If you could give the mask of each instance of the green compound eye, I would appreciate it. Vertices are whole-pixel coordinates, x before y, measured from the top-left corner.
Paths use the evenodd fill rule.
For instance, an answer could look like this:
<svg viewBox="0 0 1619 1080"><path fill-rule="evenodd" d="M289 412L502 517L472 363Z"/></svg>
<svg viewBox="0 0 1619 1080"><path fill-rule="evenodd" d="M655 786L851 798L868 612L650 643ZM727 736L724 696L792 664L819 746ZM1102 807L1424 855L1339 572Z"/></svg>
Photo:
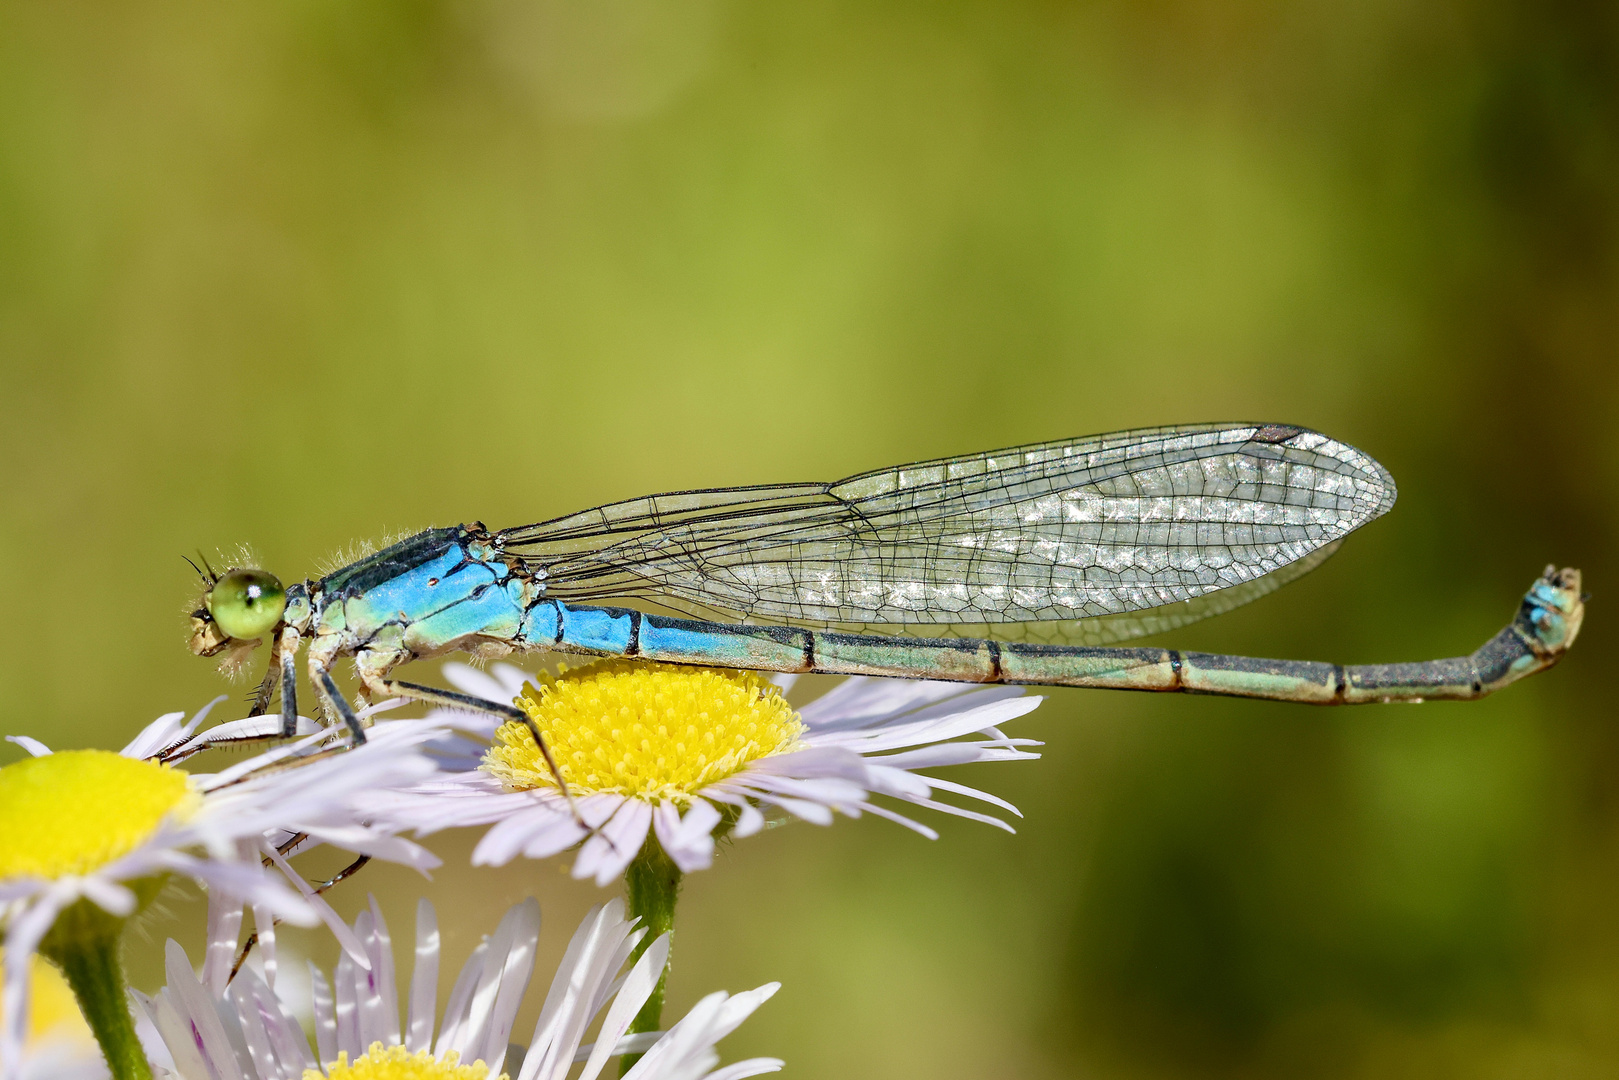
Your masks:
<svg viewBox="0 0 1619 1080"><path fill-rule="evenodd" d="M243 640L257 639L273 629L280 620L286 605L286 593L278 579L263 570L239 569L228 572L218 581L207 595L206 604L210 614L221 631L232 638Z"/></svg>

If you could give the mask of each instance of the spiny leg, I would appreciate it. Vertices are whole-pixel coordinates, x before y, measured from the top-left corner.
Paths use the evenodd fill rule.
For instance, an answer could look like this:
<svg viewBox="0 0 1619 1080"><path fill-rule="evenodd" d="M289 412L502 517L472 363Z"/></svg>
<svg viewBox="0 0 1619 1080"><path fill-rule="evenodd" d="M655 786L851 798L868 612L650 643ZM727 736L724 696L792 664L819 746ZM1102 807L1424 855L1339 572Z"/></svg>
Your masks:
<svg viewBox="0 0 1619 1080"><path fill-rule="evenodd" d="M297 719L295 658L299 647L300 635L296 629L284 626L272 641L270 663L251 700L252 705L247 716L252 717L266 714L274 698L277 680L280 684L281 700L282 737L289 738L296 734Z"/></svg>
<svg viewBox="0 0 1619 1080"><path fill-rule="evenodd" d="M272 658L260 683L250 699L251 705L247 716L253 717L265 714L273 701L277 671L276 654L278 650L272 647Z"/></svg>
<svg viewBox="0 0 1619 1080"><path fill-rule="evenodd" d="M275 656L280 668L282 733L285 738L296 735L298 717L297 698L296 658L301 636L298 630L289 626L284 628L275 643Z"/></svg>
<svg viewBox="0 0 1619 1080"><path fill-rule="evenodd" d="M516 706L506 705L458 692L439 689L397 680L383 679L382 684L388 692L434 704L492 715L507 721L520 723L527 727L562 794L573 806L573 798L550 749L532 717Z"/></svg>
<svg viewBox="0 0 1619 1080"><path fill-rule="evenodd" d="M570 812L576 824L594 834L598 833L586 823L550 749L533 718L519 708L456 692L439 689L397 680L381 679L381 684L388 692L434 704L492 715L509 722L515 721L524 725L529 731L569 807Z"/></svg>
<svg viewBox="0 0 1619 1080"><path fill-rule="evenodd" d="M452 691L386 678L387 674L399 664L411 658L410 653L400 650L365 648L355 654L356 669L365 692L371 695L395 695L452 708L492 715L508 722L520 723L527 728L577 823L584 825L572 794L548 745L534 720L525 712L515 706Z"/></svg>
<svg viewBox="0 0 1619 1080"><path fill-rule="evenodd" d="M281 680L282 736L290 738L296 734L298 716L296 700L297 695L296 680L296 671L293 654L289 652L282 657L280 674Z"/></svg>
<svg viewBox="0 0 1619 1080"><path fill-rule="evenodd" d="M320 683L325 692L326 699L337 712L351 733L353 745L357 746L366 743L366 736L358 717L335 683L329 671L322 668L319 672Z"/></svg>
<svg viewBox="0 0 1619 1080"><path fill-rule="evenodd" d="M371 861L372 855L361 855L331 878L317 886L313 890L315 895L321 895L356 873ZM227 979L227 984L233 981L259 940L259 933L256 928L244 942L234 962ZM307 834L300 834L277 850L284 856L294 846L307 838ZM272 926L279 926L283 920L277 918L272 921ZM267 866L272 865L267 858L264 862Z"/></svg>

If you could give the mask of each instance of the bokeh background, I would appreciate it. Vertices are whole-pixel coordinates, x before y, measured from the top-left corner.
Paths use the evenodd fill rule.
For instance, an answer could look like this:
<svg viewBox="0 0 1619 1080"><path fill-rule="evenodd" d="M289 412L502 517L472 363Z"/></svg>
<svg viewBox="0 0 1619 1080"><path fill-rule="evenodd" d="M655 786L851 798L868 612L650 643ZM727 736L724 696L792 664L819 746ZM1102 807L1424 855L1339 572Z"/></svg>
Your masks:
<svg viewBox="0 0 1619 1080"><path fill-rule="evenodd" d="M960 774L1017 802L1028 815L1016 836L949 819L933 844L877 820L778 829L734 847L686 889L671 1001L781 978L786 989L726 1044L727 1057L779 1053L799 1077L1610 1077L1619 1067L1619 747L1613 700L1619 212L1619 26L1613 6L1575 0L1320 4L1214 0L770 5L717 0L373 0L145 4L5 1L0 16L0 682L6 728L59 746L116 746L160 712L195 708L228 687L182 644L195 578L180 556L250 543L283 578L302 578L351 541L472 518L507 526L650 490L834 477L903 460L1146 424L1250 418L1310 425L1368 450L1399 478L1400 504L1309 579L1175 638L1186 647L1355 662L1464 654L1497 630L1545 562L1583 566L1594 598L1581 644L1560 669L1478 704L1325 711L1275 704L1059 691L1018 732L1047 740L1045 760ZM401 930L423 891L439 901L458 957L521 895L542 898L548 964L597 892L553 863L469 869L470 837L448 834L435 880L374 868L336 895L350 913L374 890ZM161 939L199 940L197 898L178 892L129 956L142 986L158 980Z"/></svg>

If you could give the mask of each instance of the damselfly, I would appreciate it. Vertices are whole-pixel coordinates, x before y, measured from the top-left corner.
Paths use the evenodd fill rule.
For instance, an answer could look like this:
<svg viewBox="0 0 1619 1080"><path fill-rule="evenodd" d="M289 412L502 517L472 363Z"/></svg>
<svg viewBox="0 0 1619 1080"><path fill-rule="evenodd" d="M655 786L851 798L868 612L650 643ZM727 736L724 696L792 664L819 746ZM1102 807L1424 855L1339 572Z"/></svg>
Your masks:
<svg viewBox="0 0 1619 1080"><path fill-rule="evenodd" d="M255 714L267 713L279 682L284 730L296 724L296 652L308 640L308 669L324 711L363 740L362 726L330 674L339 657L353 657L364 698L391 694L527 720L520 710L389 678L400 663L458 650L489 658L517 650L547 650L761 670L1200 693L1322 704L1477 698L1555 663L1576 638L1583 614L1579 572L1550 568L1529 590L1510 624L1470 656L1422 662L1350 666L1112 645L1175 628L1249 601L1320 565L1350 532L1391 509L1396 487L1383 466L1354 448L1298 426L1209 424L1136 430L885 468L839 481L673 492L619 502L536 524L491 531L479 522L426 530L322 577L286 587L258 567L205 574L206 594L193 613L193 652L242 656L269 634L273 657L253 703Z"/></svg>

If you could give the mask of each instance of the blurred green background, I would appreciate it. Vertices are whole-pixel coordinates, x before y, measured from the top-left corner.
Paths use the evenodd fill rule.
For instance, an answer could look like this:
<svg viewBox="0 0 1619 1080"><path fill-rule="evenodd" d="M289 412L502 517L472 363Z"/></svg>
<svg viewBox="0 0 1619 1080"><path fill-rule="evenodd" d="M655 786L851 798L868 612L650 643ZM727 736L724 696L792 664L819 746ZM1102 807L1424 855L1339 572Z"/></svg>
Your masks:
<svg viewBox="0 0 1619 1080"><path fill-rule="evenodd" d="M1185 647L1356 662L1464 654L1497 630L1545 562L1582 566L1595 596L1584 637L1564 667L1481 703L1332 711L1259 703L1058 691L1017 731L1049 742L1043 762L958 771L1026 810L1018 836L947 819L935 844L876 820L783 828L733 847L687 888L671 1001L781 978L786 989L725 1045L726 1055L780 1054L799 1077L1610 1077L1619 1067L1619 753L1611 694L1619 322L1619 21L1611 4L1492 2L1314 4L1237 0L762 5L722 0L377 0L131 4L0 2L0 670L7 729L68 746L116 746L161 712L199 707L224 686L182 643L195 578L180 556L252 543L272 571L297 579L352 540L474 518L506 526L656 489L832 478L897 461L1139 425L1214 419L1294 421L1364 447L1399 478L1401 502L1320 571L1269 599L1176 636ZM569 881L556 862L469 870L470 837L448 835L436 879L372 869L336 899L351 913L376 889L401 930L422 890L437 899L459 956L522 894L541 896L548 963L598 890ZM178 895L131 954L140 982L155 982L163 937L199 940L197 900Z"/></svg>

